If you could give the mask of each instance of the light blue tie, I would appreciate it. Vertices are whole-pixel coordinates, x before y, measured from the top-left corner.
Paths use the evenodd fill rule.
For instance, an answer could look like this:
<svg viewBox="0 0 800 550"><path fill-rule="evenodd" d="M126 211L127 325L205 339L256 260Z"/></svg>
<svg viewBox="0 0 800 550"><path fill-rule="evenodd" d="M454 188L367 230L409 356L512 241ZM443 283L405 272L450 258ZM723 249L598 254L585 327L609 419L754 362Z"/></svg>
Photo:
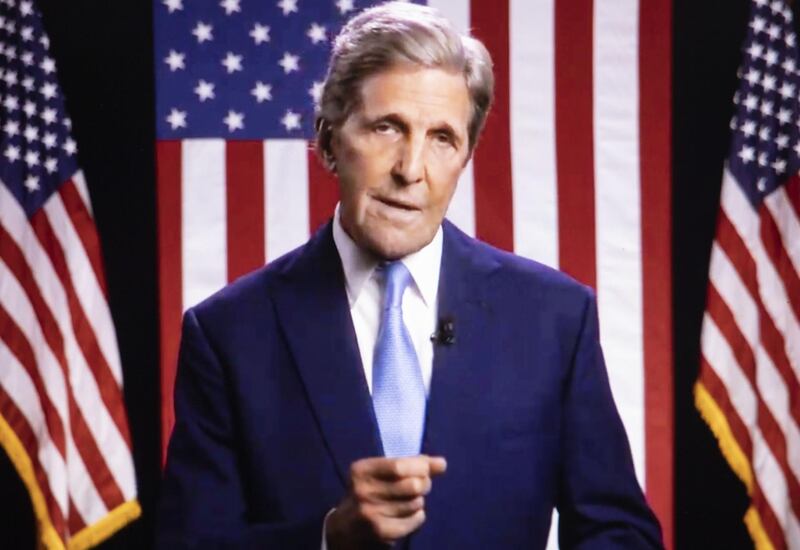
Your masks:
<svg viewBox="0 0 800 550"><path fill-rule="evenodd" d="M418 359L411 339L402 317L402 296L411 279L410 273L399 260L384 265L385 285L381 322L374 353L372 398L383 444L384 452L387 457L411 456L420 453L424 423L426 400L425 390Z"/></svg>

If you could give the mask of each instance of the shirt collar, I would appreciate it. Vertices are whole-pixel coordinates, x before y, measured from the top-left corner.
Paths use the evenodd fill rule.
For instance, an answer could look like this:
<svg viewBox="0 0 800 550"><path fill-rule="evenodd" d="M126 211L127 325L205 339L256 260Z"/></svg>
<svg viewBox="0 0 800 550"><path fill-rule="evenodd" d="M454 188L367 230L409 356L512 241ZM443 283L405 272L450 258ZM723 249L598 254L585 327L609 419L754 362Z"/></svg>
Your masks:
<svg viewBox="0 0 800 550"><path fill-rule="evenodd" d="M356 302L365 284L372 276L379 263L375 258L360 248L344 230L341 225L339 204L337 204L334 216L333 229L333 239L341 260L345 277L346 287L350 308ZM409 271L420 294L425 303L429 308L436 307L441 260L443 236L441 225L431 242L418 251L411 254L401 259Z"/></svg>

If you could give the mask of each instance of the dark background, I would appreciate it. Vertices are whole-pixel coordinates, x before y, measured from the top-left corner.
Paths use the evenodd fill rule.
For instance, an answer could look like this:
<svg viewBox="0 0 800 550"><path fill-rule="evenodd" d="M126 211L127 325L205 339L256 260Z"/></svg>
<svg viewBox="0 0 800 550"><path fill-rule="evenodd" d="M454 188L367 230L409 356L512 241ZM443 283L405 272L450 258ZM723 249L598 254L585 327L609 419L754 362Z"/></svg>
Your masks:
<svg viewBox="0 0 800 550"><path fill-rule="evenodd" d="M159 413L154 138L154 98L151 1L118 2L40 0L40 4L71 117L102 243L112 312L119 340L143 517L114 536L101 547L114 549L151 547L159 476ZM753 548L741 519L747 507L746 491L721 457L715 441L693 406L691 388L698 369L699 339L709 255L717 209L723 161L726 155L740 47L746 31L748 4L747 0L674 0L673 115L673 243L675 394L675 540L677 549ZM35 549L34 522L27 494L4 453L0 453L0 548Z"/></svg>

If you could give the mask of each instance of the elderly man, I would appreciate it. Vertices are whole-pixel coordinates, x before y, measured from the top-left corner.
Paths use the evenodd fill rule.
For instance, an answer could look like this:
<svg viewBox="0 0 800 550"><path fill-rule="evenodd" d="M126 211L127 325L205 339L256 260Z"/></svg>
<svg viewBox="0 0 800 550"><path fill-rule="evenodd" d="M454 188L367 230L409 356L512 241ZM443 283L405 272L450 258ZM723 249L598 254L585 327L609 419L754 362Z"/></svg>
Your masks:
<svg viewBox="0 0 800 550"><path fill-rule="evenodd" d="M176 391L176 427L170 444L157 535L161 547L366 548L397 543L415 548L543 548L546 543L553 508L559 509L562 548L660 548L660 530L635 479L627 440L611 396L598 339L595 303L592 292L557 272L473 240L443 219L459 176L473 151L492 100L493 79L488 51L475 39L460 35L433 9L395 2L365 11L349 22L336 41L317 119L319 155L340 180L341 201L333 220L302 247L233 284L185 314Z"/></svg>

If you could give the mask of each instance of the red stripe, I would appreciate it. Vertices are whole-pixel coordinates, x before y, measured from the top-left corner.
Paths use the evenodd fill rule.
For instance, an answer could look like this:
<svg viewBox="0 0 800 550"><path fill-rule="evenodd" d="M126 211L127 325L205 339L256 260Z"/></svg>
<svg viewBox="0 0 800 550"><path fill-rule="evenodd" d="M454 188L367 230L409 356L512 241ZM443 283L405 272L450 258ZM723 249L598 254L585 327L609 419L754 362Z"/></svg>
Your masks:
<svg viewBox="0 0 800 550"><path fill-rule="evenodd" d="M38 442L30 425L15 403L0 384L0 413L17 436L25 452L31 463L38 486L44 498L48 513L54 528L62 539L66 538L66 524L62 513L52 494L45 472L39 460L39 449Z"/></svg>
<svg viewBox="0 0 800 550"><path fill-rule="evenodd" d="M584 283L596 287L596 277L593 116L593 1L589 0L555 1L555 90L556 154L558 182L559 267Z"/></svg>
<svg viewBox="0 0 800 550"><path fill-rule="evenodd" d="M786 437L776 421L772 413L766 405L758 388L756 377L756 361L753 351L738 326L732 312L712 284L709 288L708 311L723 336L733 351L737 364L748 380L751 391L755 394L758 405L757 423L771 452L780 466L786 480L791 502L796 515L800 518L800 486L796 477L788 464L787 453ZM736 368L736 365L730 365L726 368Z"/></svg>
<svg viewBox="0 0 800 550"><path fill-rule="evenodd" d="M497 247L510 251L514 250L510 127L509 42L509 9L508 0L489 2L482 0L470 0L471 21L474 35L484 43L491 54L494 63L495 89L494 105L488 115L479 146L474 153L475 224L477 237Z"/></svg>
<svg viewBox="0 0 800 550"><path fill-rule="evenodd" d="M3 341L27 373L30 378L39 399L49 435L62 458L66 458L65 436L61 417L46 390L41 374L37 368L37 362L31 345L20 328L9 315L5 307L0 306L0 333Z"/></svg>
<svg viewBox="0 0 800 550"><path fill-rule="evenodd" d="M640 98L639 110L641 224L642 254L643 335L644 369L646 488L648 499L661 522L666 548L674 548L673 529L674 514L673 475L674 465L673 444L674 436L673 413L671 254L671 74L665 67L671 67L671 0L647 2L647 9L639 10L639 76Z"/></svg>
<svg viewBox="0 0 800 550"><path fill-rule="evenodd" d="M778 226L768 209L764 205L759 209L760 225L760 237L766 252L770 260L783 283L788 300L787 308L791 308L796 319L800 319L800 278L787 252Z"/></svg>
<svg viewBox="0 0 800 550"><path fill-rule="evenodd" d="M181 165L182 153L180 141L158 141L156 145L157 163L157 205L160 325L161 354L160 358L161 386L161 416L162 466L166 458L167 445L174 423L173 392L179 343L182 311L182 267L181 194L182 190L181 175Z"/></svg>
<svg viewBox="0 0 800 550"><path fill-rule="evenodd" d="M789 178L784 186L784 190L794 211L795 216L800 220L800 177L796 174Z"/></svg>
<svg viewBox="0 0 800 550"><path fill-rule="evenodd" d="M96 335L86 316L74 289L64 253L43 208L30 217L31 226L47 254L64 289L72 322L73 333L89 368L96 381L102 400L127 446L131 446L129 429L122 391L113 375L97 341Z"/></svg>
<svg viewBox="0 0 800 550"><path fill-rule="evenodd" d="M721 247L733 265L751 296L756 297L760 296L757 281L757 270L756 265L747 248L743 240L723 210L720 210L718 218L716 240L717 244Z"/></svg>
<svg viewBox="0 0 800 550"><path fill-rule="evenodd" d="M264 172L263 141L228 141L226 145L226 178L227 240L227 267L228 281L232 281L244 274L265 265Z"/></svg>
<svg viewBox="0 0 800 550"><path fill-rule="evenodd" d="M328 221L333 215L335 206L339 199L338 179L330 171L325 168L313 150L308 150L309 197L309 226L310 234L314 234L319 227Z"/></svg>
<svg viewBox="0 0 800 550"><path fill-rule="evenodd" d="M70 496L69 503L68 516L67 521L70 535L74 536L77 533L81 530L87 525L79 513L71 497Z"/></svg>
<svg viewBox="0 0 800 550"><path fill-rule="evenodd" d="M94 221L91 214L79 193L74 182L70 180L60 187L59 193L68 215L84 248L98 283L104 295L108 296L104 271L101 246Z"/></svg>

